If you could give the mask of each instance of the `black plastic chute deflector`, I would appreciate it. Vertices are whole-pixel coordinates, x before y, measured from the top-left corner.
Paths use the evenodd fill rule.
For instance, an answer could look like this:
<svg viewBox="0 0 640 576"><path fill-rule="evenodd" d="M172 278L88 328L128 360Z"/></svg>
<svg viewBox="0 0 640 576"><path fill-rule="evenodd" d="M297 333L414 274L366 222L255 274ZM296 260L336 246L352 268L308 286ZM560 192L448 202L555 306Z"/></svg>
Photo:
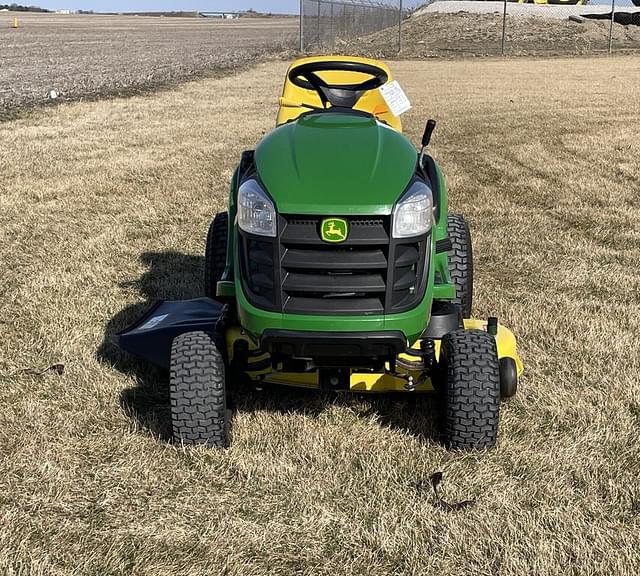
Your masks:
<svg viewBox="0 0 640 576"><path fill-rule="evenodd" d="M173 301L160 301L153 304L150 308L140 319L123 331L115 335L115 342L120 348L133 355L149 361L163 368L169 368L172 342L178 336L185 333L195 331L202 331L208 334L218 346L223 345L221 341L224 328L227 306L210 298L200 298L191 300Z"/></svg>

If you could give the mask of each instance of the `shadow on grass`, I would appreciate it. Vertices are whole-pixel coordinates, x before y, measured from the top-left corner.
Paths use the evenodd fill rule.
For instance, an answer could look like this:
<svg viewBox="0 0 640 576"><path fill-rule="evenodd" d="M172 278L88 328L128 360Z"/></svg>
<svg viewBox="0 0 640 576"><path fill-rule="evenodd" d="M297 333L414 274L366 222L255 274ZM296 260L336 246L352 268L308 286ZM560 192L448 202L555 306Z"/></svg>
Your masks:
<svg viewBox="0 0 640 576"><path fill-rule="evenodd" d="M122 409L132 420L136 427L166 441L171 440L170 403L168 385L169 373L145 361L139 360L120 350L113 342L113 336L139 319L154 301L196 298L202 296L203 257L170 252L144 252L139 259L149 268L139 279L126 283L127 287L135 287L146 301L132 305L118 312L107 324L103 340L96 353L97 359L136 379L136 386L123 390L119 399ZM282 414L301 413L316 417L331 406L342 406L354 410L363 417L376 419L381 425L400 430L424 440L437 438L436 399L430 396L413 396L401 394L377 395L320 392L315 390L274 386L259 392L248 382L234 383L230 401L232 410L241 412L268 411Z"/></svg>

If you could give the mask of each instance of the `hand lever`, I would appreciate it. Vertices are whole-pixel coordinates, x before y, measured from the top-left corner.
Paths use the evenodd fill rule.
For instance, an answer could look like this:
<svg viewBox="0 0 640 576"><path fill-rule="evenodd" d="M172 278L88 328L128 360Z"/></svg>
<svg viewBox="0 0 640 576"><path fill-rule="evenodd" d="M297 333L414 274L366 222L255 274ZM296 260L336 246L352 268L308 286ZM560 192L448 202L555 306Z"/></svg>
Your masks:
<svg viewBox="0 0 640 576"><path fill-rule="evenodd" d="M419 161L420 166L422 166L423 159L426 147L430 144L432 134L436 126L436 121L433 119L429 119L426 124L421 143L422 145L420 152Z"/></svg>

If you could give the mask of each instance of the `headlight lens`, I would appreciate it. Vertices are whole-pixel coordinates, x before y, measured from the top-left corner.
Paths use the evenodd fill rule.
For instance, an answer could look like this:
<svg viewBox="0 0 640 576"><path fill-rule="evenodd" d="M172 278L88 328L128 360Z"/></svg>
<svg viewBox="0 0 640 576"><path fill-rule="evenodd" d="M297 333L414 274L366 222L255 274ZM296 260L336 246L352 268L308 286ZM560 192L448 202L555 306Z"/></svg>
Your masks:
<svg viewBox="0 0 640 576"><path fill-rule="evenodd" d="M238 193L238 202L237 215L239 227L246 232L263 236L276 237L276 211L273 203L262 189L256 180L251 179L244 182L240 187Z"/></svg>
<svg viewBox="0 0 640 576"><path fill-rule="evenodd" d="M431 189L423 182L419 181L414 181L394 209L393 218L393 231L392 233L394 238L403 238L423 235L431 229L433 213L433 198Z"/></svg>

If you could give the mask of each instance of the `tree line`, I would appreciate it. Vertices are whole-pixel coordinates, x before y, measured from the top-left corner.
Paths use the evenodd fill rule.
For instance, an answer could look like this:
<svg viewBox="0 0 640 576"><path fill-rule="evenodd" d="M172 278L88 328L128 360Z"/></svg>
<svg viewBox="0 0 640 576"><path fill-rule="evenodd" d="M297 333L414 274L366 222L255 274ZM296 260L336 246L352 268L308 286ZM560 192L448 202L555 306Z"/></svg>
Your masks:
<svg viewBox="0 0 640 576"><path fill-rule="evenodd" d="M35 6L26 6L13 3L11 4L0 4L0 10L7 10L19 12L51 12L50 10L42 8Z"/></svg>

